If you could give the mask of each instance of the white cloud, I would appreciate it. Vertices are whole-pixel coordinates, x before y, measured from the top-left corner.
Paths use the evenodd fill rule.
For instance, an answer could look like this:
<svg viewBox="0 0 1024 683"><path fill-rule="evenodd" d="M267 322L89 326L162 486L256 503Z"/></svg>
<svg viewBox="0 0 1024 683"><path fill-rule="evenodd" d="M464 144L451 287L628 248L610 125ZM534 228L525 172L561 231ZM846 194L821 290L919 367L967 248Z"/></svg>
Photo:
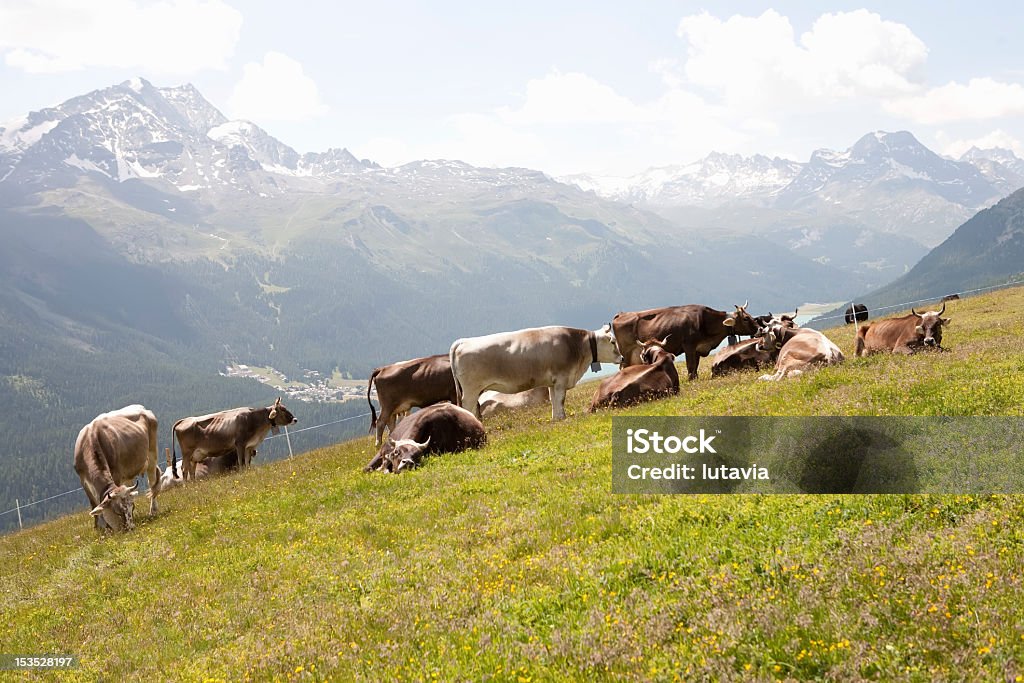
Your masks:
<svg viewBox="0 0 1024 683"><path fill-rule="evenodd" d="M790 108L842 99L883 96L913 92L919 89L928 48L905 25L885 20L866 10L821 15L797 42L790 20L772 9L756 17L734 16L724 21L705 13L684 17L678 27L678 34L687 41L687 58L684 69L688 82L720 95L729 104L747 107Z"/></svg>
<svg viewBox="0 0 1024 683"><path fill-rule="evenodd" d="M972 147L976 147L980 149L987 149L998 147L1011 150L1018 156L1024 157L1024 144L1019 140L1001 129L997 129L983 136L966 139L952 139L947 135L941 132L935 136L941 147L941 153L954 158L958 158Z"/></svg>
<svg viewBox="0 0 1024 683"><path fill-rule="evenodd" d="M504 108L499 113L506 122L519 125L552 124L600 123L630 121L643 117L643 112L628 99L617 94L613 89L582 73L564 73L554 70L543 78L530 80L527 84L525 100L522 106L515 110Z"/></svg>
<svg viewBox="0 0 1024 683"><path fill-rule="evenodd" d="M267 52L262 63L250 62L244 66L243 75L229 99L228 107L233 117L249 119L259 122L270 121L302 121L324 115L329 108L321 101L317 84L304 73L302 65L297 61L281 53Z"/></svg>
<svg viewBox="0 0 1024 683"><path fill-rule="evenodd" d="M979 120L1024 114L1024 88L1019 84L1003 83L987 77L971 79L966 85L954 82L930 90L922 95L897 99L886 104L886 110L920 124L936 124L964 120Z"/></svg>
<svg viewBox="0 0 1024 683"><path fill-rule="evenodd" d="M47 2L42 0L25 0L0 4L0 50L7 65L32 73L53 73L96 67L135 68L149 72L173 74L189 74L208 68L224 69L238 41L243 15L220 0L164 0L153 3L143 3L136 0L59 0Z"/></svg>

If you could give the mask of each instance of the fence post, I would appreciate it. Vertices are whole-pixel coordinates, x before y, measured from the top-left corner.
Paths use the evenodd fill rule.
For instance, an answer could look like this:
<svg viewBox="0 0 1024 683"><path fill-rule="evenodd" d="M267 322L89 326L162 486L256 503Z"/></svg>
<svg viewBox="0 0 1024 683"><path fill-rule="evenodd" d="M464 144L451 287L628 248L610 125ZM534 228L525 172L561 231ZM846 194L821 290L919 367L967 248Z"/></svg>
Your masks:
<svg viewBox="0 0 1024 683"><path fill-rule="evenodd" d="M284 430L287 444L289 452L289 459L293 458L292 444L291 446L290 437L287 425L285 425Z"/></svg>
<svg viewBox="0 0 1024 683"><path fill-rule="evenodd" d="M19 526L19 529L23 529L22 519L20 511L20 502L16 497L16 507Z"/></svg>

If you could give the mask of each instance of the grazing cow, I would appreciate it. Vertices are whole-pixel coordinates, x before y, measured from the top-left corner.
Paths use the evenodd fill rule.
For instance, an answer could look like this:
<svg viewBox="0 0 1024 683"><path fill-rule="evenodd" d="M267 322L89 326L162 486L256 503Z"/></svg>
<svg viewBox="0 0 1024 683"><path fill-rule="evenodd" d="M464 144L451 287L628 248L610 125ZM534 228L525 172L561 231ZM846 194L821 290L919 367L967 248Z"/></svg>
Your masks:
<svg viewBox="0 0 1024 683"><path fill-rule="evenodd" d="M202 461L195 463L194 479L199 480L212 476L218 476L238 469L237 454L233 451L223 456L209 457ZM184 479L178 473L169 453L169 449L165 449L168 451L167 460L169 464L161 476L161 490L166 490L184 484Z"/></svg>
<svg viewBox="0 0 1024 683"><path fill-rule="evenodd" d="M716 351L712 365L712 376L717 377L746 368L758 369L762 367L774 364L778 355L777 350L770 350L760 347L760 339L755 337L750 339L738 342ZM761 322L761 328L766 327L773 322L779 322L785 327L793 328L798 327L795 322L796 311L793 316L783 315L778 318L773 317L770 313L766 316L759 316L754 319Z"/></svg>
<svg viewBox="0 0 1024 683"><path fill-rule="evenodd" d="M486 417L506 411L515 410L546 404L550 402L550 389L546 387L538 387L526 391L513 394L506 394L493 391L485 391L481 393L479 401L481 416Z"/></svg>
<svg viewBox="0 0 1024 683"><path fill-rule="evenodd" d="M670 337L671 341L665 350L677 356L685 354L689 380L696 379L700 357L705 357L730 334L743 335L754 335L758 328L752 317L746 311L746 303L730 314L700 305L688 305L617 314L612 323L615 336L624 359L623 367L641 363L642 346L638 344L638 339L657 339Z"/></svg>
<svg viewBox="0 0 1024 683"><path fill-rule="evenodd" d="M788 328L778 322L770 325L762 330L760 345L764 350L777 350L776 373L763 375L758 379L772 381L777 381L789 376L797 376L813 365L828 365L841 362L845 359L840 349L822 333L808 328Z"/></svg>
<svg viewBox="0 0 1024 683"><path fill-rule="evenodd" d="M680 390L679 376L675 366L675 356L664 349L667 342L667 338L659 342L639 342L643 348L641 358L644 364L629 366L621 369L614 375L602 381L588 411L593 412L600 408L625 406L678 394Z"/></svg>
<svg viewBox="0 0 1024 683"><path fill-rule="evenodd" d="M451 365L462 407L479 416L480 410L478 402L480 394L488 389L506 393L517 393L539 387L549 387L553 420L565 419L564 402L566 391L574 386L584 374L589 366L599 370L599 362L620 363L621 359L609 324L596 331L557 326L542 327L456 340L450 348Z"/></svg>
<svg viewBox="0 0 1024 683"><path fill-rule="evenodd" d="M949 301L958 300L962 297L957 293L952 293L954 294L949 294L945 296L941 299L941 302L945 302Z"/></svg>
<svg viewBox="0 0 1024 683"><path fill-rule="evenodd" d="M879 320L859 328L856 345L856 356L862 357L875 352L887 352L909 354L922 349L931 348L941 350L942 326L950 324L951 319L941 317L945 310L945 302L940 310L918 314L913 308L911 314L902 317Z"/></svg>
<svg viewBox="0 0 1024 683"><path fill-rule="evenodd" d="M457 402L455 384L448 355L436 355L394 363L374 369L367 390L367 399L371 409L371 419L370 432L375 430L375 445L380 447L385 429L393 430L397 421L412 408L420 408L444 401ZM375 383L381 412L378 416L370 399L370 391Z"/></svg>
<svg viewBox="0 0 1024 683"><path fill-rule="evenodd" d="M417 467L424 456L434 453L455 453L471 448L478 448L484 445L487 439L483 425L471 412L450 403L440 403L423 409L404 418L390 434L388 439L363 471L382 471L396 473Z"/></svg>
<svg viewBox="0 0 1024 683"><path fill-rule="evenodd" d="M854 304L851 306L847 307L844 317L846 324L852 324L855 322L862 322L868 320L868 311L866 305L862 304Z"/></svg>
<svg viewBox="0 0 1024 683"><path fill-rule="evenodd" d="M255 453L257 447L271 430L277 435L280 426L287 426L298 422L293 414L284 407L279 397L273 405L263 408L238 408L202 416L181 418L173 427L171 448L173 454L175 437L181 449L183 468L186 480L195 477L197 463L211 457L235 453L239 468L247 467Z"/></svg>
<svg viewBox="0 0 1024 683"><path fill-rule="evenodd" d="M157 513L157 494L161 491L159 470L157 464L157 420L154 414L141 405L135 404L118 410L101 414L80 430L75 445L73 464L92 507L91 513L96 528L109 528L115 531L127 531L134 528L134 500L137 484L129 486L135 478L145 472L149 483L150 515Z"/></svg>

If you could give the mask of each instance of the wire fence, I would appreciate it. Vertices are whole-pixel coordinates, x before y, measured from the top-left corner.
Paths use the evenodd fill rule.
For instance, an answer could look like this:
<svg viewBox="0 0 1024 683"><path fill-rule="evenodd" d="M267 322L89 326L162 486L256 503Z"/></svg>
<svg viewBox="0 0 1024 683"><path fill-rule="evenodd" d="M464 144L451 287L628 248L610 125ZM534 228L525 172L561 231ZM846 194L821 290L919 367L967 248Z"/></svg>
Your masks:
<svg viewBox="0 0 1024 683"><path fill-rule="evenodd" d="M300 454L312 449L326 445L322 435L316 440L307 438L308 434L299 437L297 447L292 442L292 437L308 432L338 425L358 419L369 417L372 413L367 412L361 414L350 416L336 420L291 431L285 426L282 432L276 435L270 435L264 439L259 450L260 461L269 463L290 457L296 452ZM0 517L16 514L18 518L18 528L24 528L22 521L22 511L37 505L78 492L82 494L83 490L80 486L70 490L55 494L38 500L22 503L16 499L14 508L0 512Z"/></svg>
<svg viewBox="0 0 1024 683"><path fill-rule="evenodd" d="M946 297L955 295L960 298L979 293L993 291L1023 284L1021 279L995 285L972 289L953 293L941 294L920 299L871 309L876 318L878 313L887 311L898 310L924 303L933 302ZM831 320L844 319L848 313L849 308L860 302L850 301L847 305L847 312L835 315L816 317L808 322L815 323Z"/></svg>

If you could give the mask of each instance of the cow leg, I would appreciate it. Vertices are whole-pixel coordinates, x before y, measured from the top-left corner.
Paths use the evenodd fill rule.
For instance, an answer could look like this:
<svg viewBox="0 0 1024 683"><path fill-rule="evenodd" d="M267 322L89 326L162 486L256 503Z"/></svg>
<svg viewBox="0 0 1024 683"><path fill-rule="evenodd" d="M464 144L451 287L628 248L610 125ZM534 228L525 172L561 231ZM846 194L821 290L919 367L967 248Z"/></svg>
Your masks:
<svg viewBox="0 0 1024 683"><path fill-rule="evenodd" d="M192 458L193 450L182 448L182 464L183 476L186 481L194 479L195 469L195 463Z"/></svg>
<svg viewBox="0 0 1024 683"><path fill-rule="evenodd" d="M480 389L475 388L467 389L464 385L463 390L463 397L461 407L472 413L479 419L482 417L480 412L479 399L480 394L482 393Z"/></svg>
<svg viewBox="0 0 1024 683"><path fill-rule="evenodd" d="M243 469L249 465L248 455L248 451L244 443L236 445L236 454L238 459L239 465L239 469Z"/></svg>
<svg viewBox="0 0 1024 683"><path fill-rule="evenodd" d="M566 390L564 385L555 383L550 389L550 397L552 409L552 420L561 420L566 418L564 405Z"/></svg>
<svg viewBox="0 0 1024 683"><path fill-rule="evenodd" d="M368 464L364 469L364 472L369 472L379 470L383 461L383 456L379 452Z"/></svg>
<svg viewBox="0 0 1024 683"><path fill-rule="evenodd" d="M375 441L375 446L379 448L383 441L383 436L385 428L388 428L389 422L392 418L392 410L388 407L386 408L382 402L381 407L381 412L376 422Z"/></svg>
<svg viewBox="0 0 1024 683"><path fill-rule="evenodd" d="M688 348L684 349L689 381L697 379L698 369L700 357L695 348Z"/></svg>

